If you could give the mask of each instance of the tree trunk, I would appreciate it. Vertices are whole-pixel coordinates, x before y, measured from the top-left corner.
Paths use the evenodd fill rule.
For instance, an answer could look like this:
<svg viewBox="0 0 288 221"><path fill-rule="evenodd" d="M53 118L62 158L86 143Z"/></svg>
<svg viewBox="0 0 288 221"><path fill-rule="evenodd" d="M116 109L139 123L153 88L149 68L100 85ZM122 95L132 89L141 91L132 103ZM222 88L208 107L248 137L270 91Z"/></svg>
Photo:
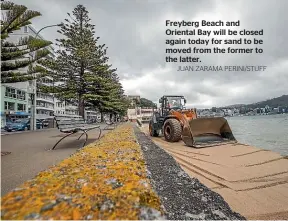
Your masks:
<svg viewBox="0 0 288 221"><path fill-rule="evenodd" d="M100 111L101 118L101 122L104 122L104 118L103 113L104 112Z"/></svg>
<svg viewBox="0 0 288 221"><path fill-rule="evenodd" d="M84 119L85 115L85 108L84 101L81 97L79 100L78 106L79 110L79 115L83 117Z"/></svg>

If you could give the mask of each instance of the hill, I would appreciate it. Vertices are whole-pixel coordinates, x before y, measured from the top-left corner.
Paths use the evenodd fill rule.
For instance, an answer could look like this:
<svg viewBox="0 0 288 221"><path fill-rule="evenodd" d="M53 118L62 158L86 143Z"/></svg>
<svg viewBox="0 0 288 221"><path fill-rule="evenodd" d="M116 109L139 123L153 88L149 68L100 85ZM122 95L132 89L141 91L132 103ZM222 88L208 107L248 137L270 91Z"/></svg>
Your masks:
<svg viewBox="0 0 288 221"><path fill-rule="evenodd" d="M267 105L270 107L276 108L280 106L288 106L288 95L282 95L282 96L275 98L259 102L251 104L245 105L245 106L249 108L264 107Z"/></svg>
<svg viewBox="0 0 288 221"><path fill-rule="evenodd" d="M288 95L282 95L282 96L270 99L264 101L256 102L258 103L246 104L238 104L226 106L223 108L237 108L241 107L252 108L258 108L256 107L264 108L267 104L269 107L276 108L280 106L288 107Z"/></svg>
<svg viewBox="0 0 288 221"><path fill-rule="evenodd" d="M149 108L153 108L151 107L157 108L157 104L153 103L151 100L144 98L140 98L140 100L138 100L132 99L135 104L139 107L144 108L142 107ZM131 103L130 108L134 108L135 107L133 103L132 105Z"/></svg>
<svg viewBox="0 0 288 221"><path fill-rule="evenodd" d="M146 107L153 108L151 107L157 108L157 105L150 100L145 98L140 98L140 105L138 106L142 107Z"/></svg>

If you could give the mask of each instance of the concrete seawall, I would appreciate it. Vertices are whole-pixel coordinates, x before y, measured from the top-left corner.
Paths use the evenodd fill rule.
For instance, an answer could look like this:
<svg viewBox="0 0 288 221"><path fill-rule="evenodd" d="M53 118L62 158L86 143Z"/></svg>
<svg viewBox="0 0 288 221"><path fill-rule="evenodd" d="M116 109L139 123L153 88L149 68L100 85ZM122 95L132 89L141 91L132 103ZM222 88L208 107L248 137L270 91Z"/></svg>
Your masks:
<svg viewBox="0 0 288 221"><path fill-rule="evenodd" d="M38 173L34 178L27 181L8 192L1 199L1 219L9 219L72 220L90 220L117 220L121 219L132 220L162 220L167 218L174 220L200 219L211 220L246 220L242 215L232 210L222 197L217 193L211 190L194 178L189 177L171 156L152 142L148 137L137 128L133 128L130 123L126 123L107 133L99 140L86 146L62 161ZM59 147L58 154L62 151ZM56 152L49 152L55 155Z"/></svg>

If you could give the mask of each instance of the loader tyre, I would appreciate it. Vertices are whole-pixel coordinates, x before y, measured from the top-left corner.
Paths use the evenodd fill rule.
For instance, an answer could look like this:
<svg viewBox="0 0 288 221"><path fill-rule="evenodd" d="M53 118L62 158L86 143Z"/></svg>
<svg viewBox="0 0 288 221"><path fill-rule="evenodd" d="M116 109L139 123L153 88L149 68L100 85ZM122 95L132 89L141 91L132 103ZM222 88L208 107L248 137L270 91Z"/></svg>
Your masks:
<svg viewBox="0 0 288 221"><path fill-rule="evenodd" d="M180 122L176 119L168 119L164 124L164 129L163 127L164 132L164 136L166 140L166 141L171 142L177 142L182 139L181 138L182 128Z"/></svg>
<svg viewBox="0 0 288 221"><path fill-rule="evenodd" d="M159 132L156 130L154 130L152 122L150 120L149 125L149 132L150 136L154 137L158 137L159 136Z"/></svg>

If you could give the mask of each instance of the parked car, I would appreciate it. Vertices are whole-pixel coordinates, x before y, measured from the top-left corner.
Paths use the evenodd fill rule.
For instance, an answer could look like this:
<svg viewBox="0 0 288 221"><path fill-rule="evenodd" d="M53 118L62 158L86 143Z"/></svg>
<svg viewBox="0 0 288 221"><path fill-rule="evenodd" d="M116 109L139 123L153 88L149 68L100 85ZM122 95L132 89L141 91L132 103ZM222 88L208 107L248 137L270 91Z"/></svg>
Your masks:
<svg viewBox="0 0 288 221"><path fill-rule="evenodd" d="M9 132L14 131L21 131L30 130L30 119L19 119L12 122L7 123L4 129ZM43 127L43 125L41 121L37 119L36 120L36 128L38 129L42 129Z"/></svg>

